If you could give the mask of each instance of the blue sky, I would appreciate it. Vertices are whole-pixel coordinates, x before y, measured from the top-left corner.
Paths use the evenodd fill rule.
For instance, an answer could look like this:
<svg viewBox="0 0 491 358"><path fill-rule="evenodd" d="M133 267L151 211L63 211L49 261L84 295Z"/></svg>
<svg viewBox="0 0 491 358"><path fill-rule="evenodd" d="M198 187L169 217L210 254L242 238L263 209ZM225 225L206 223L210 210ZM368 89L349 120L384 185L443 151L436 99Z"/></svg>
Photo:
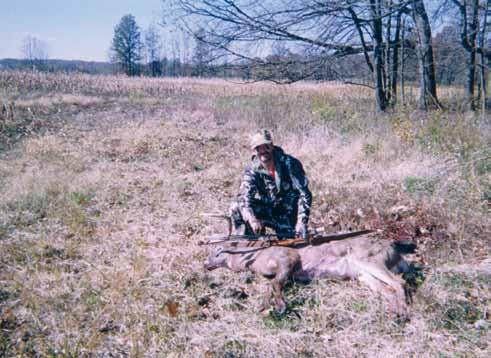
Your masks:
<svg viewBox="0 0 491 358"><path fill-rule="evenodd" d="M20 58L22 40L28 35L35 36L48 44L49 58L64 59L77 59L93 61L106 61L108 57L108 51L113 35L114 27L125 13L134 15L139 26L144 30L152 23L158 23L161 19L162 0L10 0L1 0L2 4L0 14L0 58Z"/></svg>

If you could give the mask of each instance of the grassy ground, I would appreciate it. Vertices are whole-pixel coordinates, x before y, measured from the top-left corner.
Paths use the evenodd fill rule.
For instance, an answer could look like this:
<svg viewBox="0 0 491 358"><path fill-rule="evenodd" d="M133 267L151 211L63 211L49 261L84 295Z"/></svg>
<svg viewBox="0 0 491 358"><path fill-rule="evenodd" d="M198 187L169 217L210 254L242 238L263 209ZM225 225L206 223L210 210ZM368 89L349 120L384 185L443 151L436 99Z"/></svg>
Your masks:
<svg viewBox="0 0 491 358"><path fill-rule="evenodd" d="M490 357L491 263L490 255L491 137L489 117L451 111L419 112L404 106L389 114L374 114L371 92L341 85L304 83L288 86L262 84L244 85L216 80L163 80L0 72L0 99L15 108L0 119L0 356L53 356L282 357L367 356ZM257 309L267 284L258 278L252 281L227 271L204 272L202 263L207 253L196 241L208 234L226 232L224 223L199 215L204 212L225 212L238 186L242 169L249 159L248 134L263 126L272 130L276 142L303 161L315 197L311 224L332 231L370 227L383 230L386 239L407 238L418 240L419 252L410 259L424 267L425 279L415 277L419 287L414 296L411 322L399 323L385 313L383 303L358 283L321 281L307 286L292 285L287 291L290 311L283 316L258 314ZM457 108L453 89L441 95L448 108Z"/></svg>

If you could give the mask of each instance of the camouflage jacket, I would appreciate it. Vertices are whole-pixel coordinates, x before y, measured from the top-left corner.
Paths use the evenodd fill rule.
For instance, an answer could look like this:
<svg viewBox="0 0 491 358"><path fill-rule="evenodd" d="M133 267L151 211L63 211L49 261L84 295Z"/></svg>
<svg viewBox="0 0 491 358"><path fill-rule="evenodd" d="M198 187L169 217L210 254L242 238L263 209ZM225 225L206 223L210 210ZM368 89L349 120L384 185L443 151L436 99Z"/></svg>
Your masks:
<svg viewBox="0 0 491 358"><path fill-rule="evenodd" d="M308 223L312 200L312 195L308 187L308 181L305 175L302 165L299 160L287 154L279 147L275 146L273 151L273 155L275 164L275 174L274 178L258 159L256 155L253 156L250 165L246 167L239 191L238 198L238 202L241 208L246 209L251 209L255 202L260 201L262 204L288 211L292 209L297 212L297 222ZM297 208L287 208L292 204L297 206Z"/></svg>

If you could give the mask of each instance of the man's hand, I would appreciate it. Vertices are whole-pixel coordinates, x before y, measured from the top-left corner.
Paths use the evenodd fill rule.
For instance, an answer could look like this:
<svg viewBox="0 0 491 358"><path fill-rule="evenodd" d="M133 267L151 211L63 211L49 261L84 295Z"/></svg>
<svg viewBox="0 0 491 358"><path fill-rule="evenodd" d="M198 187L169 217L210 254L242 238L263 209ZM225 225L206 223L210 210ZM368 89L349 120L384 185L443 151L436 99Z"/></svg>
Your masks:
<svg viewBox="0 0 491 358"><path fill-rule="evenodd" d="M254 218L250 218L249 221L249 223L252 229L255 234L260 234L263 230L263 225L258 219Z"/></svg>
<svg viewBox="0 0 491 358"><path fill-rule="evenodd" d="M306 223L302 223L300 222L298 223L297 223L295 231L296 231L296 235L298 238L302 238L303 240L307 242L308 240L308 227Z"/></svg>

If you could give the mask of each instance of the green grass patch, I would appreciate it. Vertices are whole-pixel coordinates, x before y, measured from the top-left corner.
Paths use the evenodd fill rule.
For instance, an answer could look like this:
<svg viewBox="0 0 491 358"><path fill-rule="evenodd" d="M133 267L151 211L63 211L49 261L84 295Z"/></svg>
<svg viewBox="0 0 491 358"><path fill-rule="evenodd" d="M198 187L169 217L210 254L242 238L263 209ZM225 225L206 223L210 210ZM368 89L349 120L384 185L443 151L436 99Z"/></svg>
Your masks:
<svg viewBox="0 0 491 358"><path fill-rule="evenodd" d="M450 273L448 274L440 275L437 282L442 286L453 291L457 290L459 291L474 287L474 280L466 275L457 273Z"/></svg>
<svg viewBox="0 0 491 358"><path fill-rule="evenodd" d="M20 195L4 205L3 210L8 213L9 221L0 225L0 238L8 235L10 225L21 227L28 227L37 223L46 218L60 218L73 234L81 234L86 235L90 234L93 228L92 223L85 210L93 197L92 193L83 191L71 192L67 191L63 184L53 183L37 191L30 191Z"/></svg>
<svg viewBox="0 0 491 358"><path fill-rule="evenodd" d="M431 178L417 177L413 176L409 176L404 179L404 190L411 195L415 197L428 196L433 195L436 189L437 183L435 179Z"/></svg>
<svg viewBox="0 0 491 358"><path fill-rule="evenodd" d="M354 311L358 313L363 313L367 311L368 309L368 304L366 301L360 300L356 300L352 302L351 303L351 307L353 310Z"/></svg>
<svg viewBox="0 0 491 358"><path fill-rule="evenodd" d="M64 258L65 256L65 250L61 248L57 248L49 245L46 245L44 248L42 255L43 257L48 258Z"/></svg>
<svg viewBox="0 0 491 358"><path fill-rule="evenodd" d="M1 289L0 290L0 303L7 301L11 296L11 293L8 291Z"/></svg>
<svg viewBox="0 0 491 358"><path fill-rule="evenodd" d="M425 123L415 130L416 141L424 150L439 154L447 154L452 153L464 161L473 153L487 147L482 134L483 129L477 122L470 120L459 114L455 115L447 112L434 111Z"/></svg>
<svg viewBox="0 0 491 358"><path fill-rule="evenodd" d="M365 143L362 148L363 154L364 152L365 157L369 158L374 156L381 151L382 147L382 143L380 141L376 141L373 143Z"/></svg>
<svg viewBox="0 0 491 358"><path fill-rule="evenodd" d="M283 313L279 313L272 309L267 316L263 318L263 323L266 328L271 329L288 330L293 332L297 330L301 324L301 320L300 320L298 315L293 311L288 309Z"/></svg>
<svg viewBox="0 0 491 358"><path fill-rule="evenodd" d="M357 113L329 100L330 99L324 98L322 102L318 99L314 100L312 107L312 113L316 124L320 124L327 125L336 129L343 135L356 134L361 133L366 125L363 121L362 117Z"/></svg>
<svg viewBox="0 0 491 358"><path fill-rule="evenodd" d="M74 203L81 206L85 206L89 204L93 197L93 194L91 193L73 192L69 194Z"/></svg>
<svg viewBox="0 0 491 358"><path fill-rule="evenodd" d="M216 356L221 357L242 357L245 355L246 351L246 344L244 341L237 339L230 339L224 342L224 343L216 353Z"/></svg>
<svg viewBox="0 0 491 358"><path fill-rule="evenodd" d="M491 150L483 150L478 157L475 162L475 166L476 174L480 176L485 175L491 173Z"/></svg>
<svg viewBox="0 0 491 358"><path fill-rule="evenodd" d="M478 320L483 318L483 314L475 305L468 301L464 300L451 300L442 307L441 323L443 328L451 330L458 329L462 327L462 325L474 323Z"/></svg>
<svg viewBox="0 0 491 358"><path fill-rule="evenodd" d="M12 220L12 224L19 226L28 226L33 224L43 218L47 216L51 209L52 203L58 199L58 195L53 192L31 192L16 199L11 201L6 204L6 209L12 213L13 213Z"/></svg>
<svg viewBox="0 0 491 358"><path fill-rule="evenodd" d="M79 234L83 236L89 236L93 233L94 229L94 225L83 208L73 205L66 206L66 210L62 218L63 221L67 226L72 234Z"/></svg>
<svg viewBox="0 0 491 358"><path fill-rule="evenodd" d="M101 300L100 293L96 291L92 290L86 295L85 300L85 302L88 306L93 307L97 307L102 302Z"/></svg>
<svg viewBox="0 0 491 358"><path fill-rule="evenodd" d="M2 328L0 331L0 356L3 357L7 357L10 355L12 344L9 336L6 331L5 332Z"/></svg>
<svg viewBox="0 0 491 358"><path fill-rule="evenodd" d="M10 227L9 227L8 223L0 221L0 240L5 239L10 231Z"/></svg>

